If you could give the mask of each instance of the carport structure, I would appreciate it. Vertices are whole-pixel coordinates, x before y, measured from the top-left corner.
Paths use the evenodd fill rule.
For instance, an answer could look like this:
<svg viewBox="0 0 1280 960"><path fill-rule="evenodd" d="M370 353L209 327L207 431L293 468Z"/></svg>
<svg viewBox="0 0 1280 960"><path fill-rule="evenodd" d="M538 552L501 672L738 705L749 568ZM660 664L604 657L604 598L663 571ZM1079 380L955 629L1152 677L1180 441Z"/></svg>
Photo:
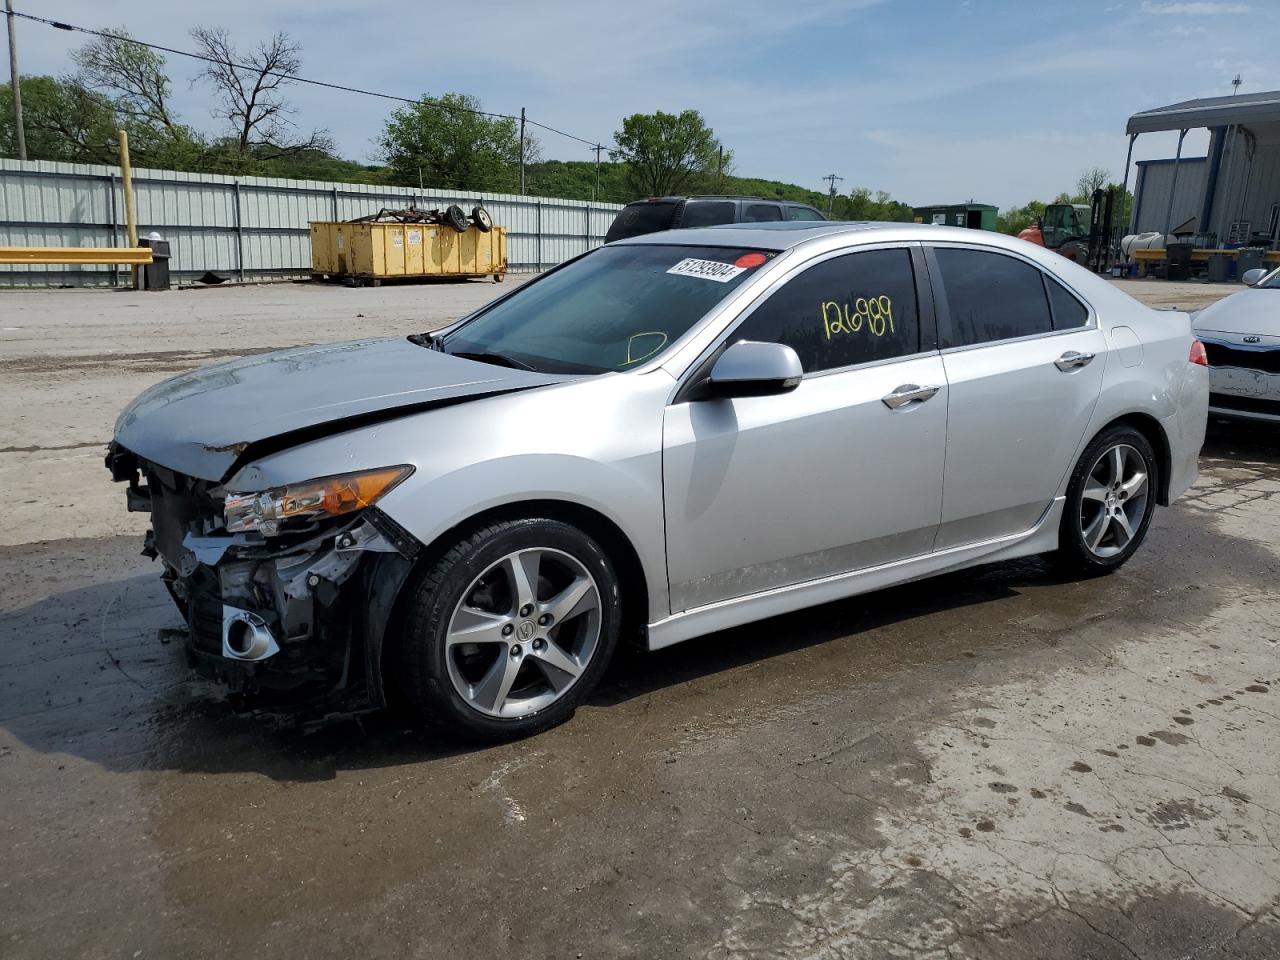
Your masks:
<svg viewBox="0 0 1280 960"><path fill-rule="evenodd" d="M1178 150L1172 161L1150 161L1141 165L1134 189L1135 198L1129 224L1129 233L1155 230L1164 233L1193 216L1197 221L1195 232L1215 247L1280 246L1280 90L1186 101L1136 113L1128 119L1129 148L1125 166L1126 188L1136 138L1143 133L1178 131ZM1199 128L1209 128L1211 135L1207 161L1208 168L1203 177L1178 177L1186 169L1181 149L1188 131Z"/></svg>

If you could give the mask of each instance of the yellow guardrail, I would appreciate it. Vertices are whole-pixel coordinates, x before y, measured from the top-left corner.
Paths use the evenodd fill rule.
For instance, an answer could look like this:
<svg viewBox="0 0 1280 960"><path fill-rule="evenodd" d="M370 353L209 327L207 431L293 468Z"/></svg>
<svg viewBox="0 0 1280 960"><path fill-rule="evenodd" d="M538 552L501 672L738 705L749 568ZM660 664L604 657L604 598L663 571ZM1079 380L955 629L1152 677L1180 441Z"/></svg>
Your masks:
<svg viewBox="0 0 1280 960"><path fill-rule="evenodd" d="M133 247L116 248L110 247L0 247L0 264L12 265L19 264L53 265L60 264L105 264L148 265L153 263L151 248Z"/></svg>

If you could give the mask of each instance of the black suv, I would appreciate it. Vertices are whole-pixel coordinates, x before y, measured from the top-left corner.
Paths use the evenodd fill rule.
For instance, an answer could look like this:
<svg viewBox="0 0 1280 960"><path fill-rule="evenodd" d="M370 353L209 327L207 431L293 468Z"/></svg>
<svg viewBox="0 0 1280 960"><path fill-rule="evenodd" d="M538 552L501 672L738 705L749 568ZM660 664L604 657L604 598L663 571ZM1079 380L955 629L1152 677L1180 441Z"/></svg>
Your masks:
<svg viewBox="0 0 1280 960"><path fill-rule="evenodd" d="M823 221L827 218L814 208L800 203L751 197L717 196L697 196L693 197L659 197L632 202L619 212L604 238L609 242L669 229L708 226L722 224L779 221Z"/></svg>

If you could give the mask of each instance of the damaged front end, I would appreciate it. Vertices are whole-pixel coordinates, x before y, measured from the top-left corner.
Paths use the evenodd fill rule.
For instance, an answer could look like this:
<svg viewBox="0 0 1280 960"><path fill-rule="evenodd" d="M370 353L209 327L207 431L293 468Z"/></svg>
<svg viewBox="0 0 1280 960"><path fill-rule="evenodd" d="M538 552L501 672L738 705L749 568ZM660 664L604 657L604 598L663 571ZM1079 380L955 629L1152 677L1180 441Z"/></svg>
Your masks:
<svg viewBox="0 0 1280 960"><path fill-rule="evenodd" d="M309 723L375 710L385 705L381 665L383 642L394 600L408 575L421 544L372 504L409 471L405 468L375 491L362 474L252 495L229 494L221 483L186 475L148 461L113 442L106 459L114 480L128 483L128 510L150 513L151 521L143 553L163 562L162 578L189 627L187 653L200 675L227 684L239 706Z"/></svg>

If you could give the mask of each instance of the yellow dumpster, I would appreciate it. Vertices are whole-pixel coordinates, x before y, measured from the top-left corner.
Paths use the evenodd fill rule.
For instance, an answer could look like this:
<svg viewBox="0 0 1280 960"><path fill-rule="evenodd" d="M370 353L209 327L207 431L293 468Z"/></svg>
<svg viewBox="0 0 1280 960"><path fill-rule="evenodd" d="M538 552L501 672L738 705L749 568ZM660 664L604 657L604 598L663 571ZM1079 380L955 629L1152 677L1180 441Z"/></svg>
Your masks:
<svg viewBox="0 0 1280 960"><path fill-rule="evenodd" d="M445 224L390 222L310 222L313 280L350 277L376 286L386 279L437 277L493 277L496 282L504 279L507 268L506 229L497 225L485 232L473 223L462 233Z"/></svg>

